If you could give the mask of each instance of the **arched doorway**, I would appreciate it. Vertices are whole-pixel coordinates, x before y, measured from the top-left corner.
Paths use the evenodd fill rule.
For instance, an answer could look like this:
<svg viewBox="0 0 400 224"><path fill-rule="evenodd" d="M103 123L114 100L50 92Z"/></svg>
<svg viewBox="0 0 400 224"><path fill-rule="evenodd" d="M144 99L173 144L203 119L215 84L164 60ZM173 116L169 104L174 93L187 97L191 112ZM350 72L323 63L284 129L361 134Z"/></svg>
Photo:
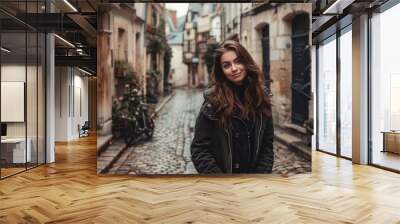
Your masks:
<svg viewBox="0 0 400 224"><path fill-rule="evenodd" d="M265 83L269 93L271 92L270 85L271 81L270 76L270 44L269 29L269 25L267 24L263 26L261 30L261 34L262 54L262 68L265 78Z"/></svg>
<svg viewBox="0 0 400 224"><path fill-rule="evenodd" d="M304 13L295 16L292 20L292 83L291 87L292 91L292 122L296 124L303 125L304 121L308 120L309 114L309 106L311 83L310 71L311 67L310 51L309 34L309 15Z"/></svg>

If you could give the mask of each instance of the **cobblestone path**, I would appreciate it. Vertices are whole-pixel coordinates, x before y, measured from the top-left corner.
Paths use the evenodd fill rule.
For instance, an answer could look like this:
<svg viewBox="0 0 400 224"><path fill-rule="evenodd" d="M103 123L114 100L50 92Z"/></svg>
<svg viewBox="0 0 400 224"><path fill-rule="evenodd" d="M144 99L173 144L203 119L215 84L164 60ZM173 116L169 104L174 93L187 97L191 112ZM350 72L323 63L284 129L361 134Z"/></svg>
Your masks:
<svg viewBox="0 0 400 224"><path fill-rule="evenodd" d="M155 128L153 140L128 148L109 171L109 173L120 174L195 174L197 173L190 158L190 145L193 138L193 131L197 114L203 101L202 91L195 89L176 89L176 94L164 107L155 121ZM286 174L288 175L310 171L310 163L294 153L289 151L283 147L275 145L275 159L273 172Z"/></svg>

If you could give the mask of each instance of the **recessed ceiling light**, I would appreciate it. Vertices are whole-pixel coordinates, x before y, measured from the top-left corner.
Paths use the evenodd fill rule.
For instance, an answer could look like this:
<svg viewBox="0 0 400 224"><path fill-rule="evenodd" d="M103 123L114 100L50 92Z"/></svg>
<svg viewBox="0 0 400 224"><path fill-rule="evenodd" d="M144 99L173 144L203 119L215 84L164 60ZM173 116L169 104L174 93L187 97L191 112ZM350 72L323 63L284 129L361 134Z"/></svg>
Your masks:
<svg viewBox="0 0 400 224"><path fill-rule="evenodd" d="M74 12L78 12L78 10L67 0L63 0Z"/></svg>
<svg viewBox="0 0 400 224"><path fill-rule="evenodd" d="M56 34L53 35L58 38L60 40L68 45L73 48L75 48L75 45L74 45L70 42L60 36Z"/></svg>
<svg viewBox="0 0 400 224"><path fill-rule="evenodd" d="M329 14L342 14L344 9L354 2L356 0L337 0L327 8L322 14L326 15Z"/></svg>
<svg viewBox="0 0 400 224"><path fill-rule="evenodd" d="M1 51L3 51L7 53L10 53L12 51L4 47L1 47Z"/></svg>
<svg viewBox="0 0 400 224"><path fill-rule="evenodd" d="M84 73L90 76L93 75L93 74L89 72L78 67L78 71L79 70Z"/></svg>

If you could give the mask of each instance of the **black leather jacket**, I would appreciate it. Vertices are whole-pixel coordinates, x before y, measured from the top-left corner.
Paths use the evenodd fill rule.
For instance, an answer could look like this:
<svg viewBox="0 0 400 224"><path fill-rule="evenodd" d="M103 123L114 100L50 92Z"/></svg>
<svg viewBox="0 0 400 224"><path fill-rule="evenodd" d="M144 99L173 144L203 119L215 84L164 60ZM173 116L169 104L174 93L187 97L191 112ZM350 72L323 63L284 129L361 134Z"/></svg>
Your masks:
<svg viewBox="0 0 400 224"><path fill-rule="evenodd" d="M194 137L191 146L191 156L196 169L200 173L232 173L232 131L228 128L221 128L216 125L218 120L215 114L215 110L211 104L206 99L202 106L196 122ZM255 120L255 135L254 142L255 150L253 150L254 155L251 156L252 160L250 166L249 173L271 173L274 160L273 143L273 124L272 117L267 117L260 115L258 115Z"/></svg>

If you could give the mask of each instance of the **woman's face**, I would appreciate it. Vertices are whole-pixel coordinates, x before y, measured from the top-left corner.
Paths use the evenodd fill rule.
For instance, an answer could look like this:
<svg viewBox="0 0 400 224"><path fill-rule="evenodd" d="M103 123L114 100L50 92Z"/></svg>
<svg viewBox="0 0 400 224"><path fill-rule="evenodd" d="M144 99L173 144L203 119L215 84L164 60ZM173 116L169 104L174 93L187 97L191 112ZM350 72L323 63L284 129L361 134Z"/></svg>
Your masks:
<svg viewBox="0 0 400 224"><path fill-rule="evenodd" d="M241 85L246 77L247 74L243 64L240 62L238 57L235 51L230 50L226 52L221 56L221 64L222 70L226 78L232 82L237 85Z"/></svg>

